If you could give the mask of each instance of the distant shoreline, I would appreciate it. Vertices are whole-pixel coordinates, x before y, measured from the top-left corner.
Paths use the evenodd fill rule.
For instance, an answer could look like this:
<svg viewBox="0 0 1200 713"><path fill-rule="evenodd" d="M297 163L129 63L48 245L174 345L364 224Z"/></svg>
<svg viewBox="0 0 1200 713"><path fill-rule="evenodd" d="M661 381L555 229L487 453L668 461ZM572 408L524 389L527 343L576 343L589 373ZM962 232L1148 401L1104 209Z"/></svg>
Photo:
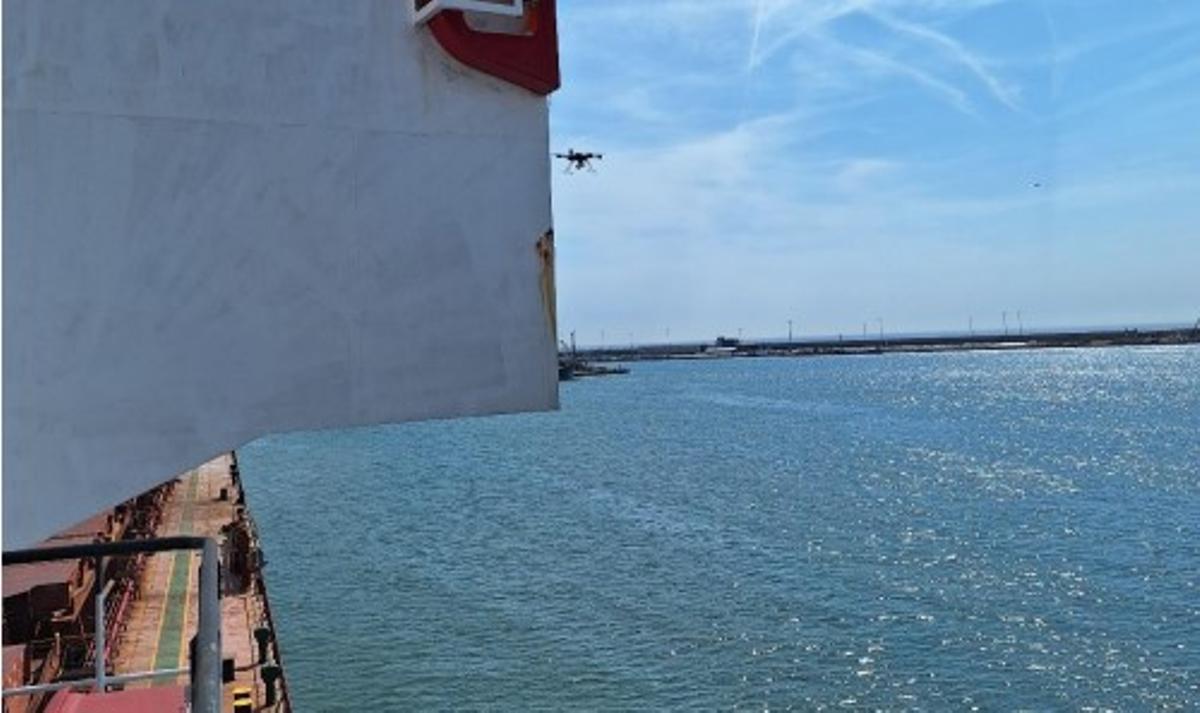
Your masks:
<svg viewBox="0 0 1200 713"><path fill-rule="evenodd" d="M723 339L720 343L628 346L607 348L579 349L577 355L591 361L633 361L746 357L812 356L942 352L981 350L1018 350L1056 348L1091 348L1121 346L1151 346L1200 344L1200 329L1194 328L1171 329L1137 329L1078 331L1024 334L989 334L944 336L822 339L818 340L764 340L746 341Z"/></svg>

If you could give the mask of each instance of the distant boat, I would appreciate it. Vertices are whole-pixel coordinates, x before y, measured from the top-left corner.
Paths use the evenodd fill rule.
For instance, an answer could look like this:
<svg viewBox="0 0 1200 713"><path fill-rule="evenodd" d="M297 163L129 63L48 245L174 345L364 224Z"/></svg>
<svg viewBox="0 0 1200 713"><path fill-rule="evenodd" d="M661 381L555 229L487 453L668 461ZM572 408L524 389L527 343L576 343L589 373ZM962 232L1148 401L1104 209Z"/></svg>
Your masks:
<svg viewBox="0 0 1200 713"><path fill-rule="evenodd" d="M621 366L607 366L592 364L576 356L559 356L559 381L568 381L583 377L629 374L629 368Z"/></svg>

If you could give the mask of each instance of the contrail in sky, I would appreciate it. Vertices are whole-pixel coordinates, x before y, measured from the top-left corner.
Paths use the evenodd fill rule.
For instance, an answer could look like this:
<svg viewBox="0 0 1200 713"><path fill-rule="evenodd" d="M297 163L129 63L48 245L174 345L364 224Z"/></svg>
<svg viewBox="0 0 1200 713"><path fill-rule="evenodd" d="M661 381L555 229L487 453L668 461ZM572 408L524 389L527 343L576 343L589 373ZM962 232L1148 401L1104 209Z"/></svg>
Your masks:
<svg viewBox="0 0 1200 713"><path fill-rule="evenodd" d="M756 63L762 24L764 16L764 7L766 0L757 0L755 11L753 33L749 56L747 64L747 73L752 72Z"/></svg>

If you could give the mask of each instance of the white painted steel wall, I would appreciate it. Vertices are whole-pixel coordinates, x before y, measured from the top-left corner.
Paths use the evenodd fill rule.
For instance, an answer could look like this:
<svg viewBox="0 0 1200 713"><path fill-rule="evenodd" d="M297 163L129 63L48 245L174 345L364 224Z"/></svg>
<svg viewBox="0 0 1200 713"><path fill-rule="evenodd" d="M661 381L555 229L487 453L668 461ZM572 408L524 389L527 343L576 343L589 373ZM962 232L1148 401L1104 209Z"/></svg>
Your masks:
<svg viewBox="0 0 1200 713"><path fill-rule="evenodd" d="M556 344L536 242L551 227L547 100L453 64L423 29L412 28L404 0L4 0L4 146L4 547L27 544L264 433L557 407Z"/></svg>

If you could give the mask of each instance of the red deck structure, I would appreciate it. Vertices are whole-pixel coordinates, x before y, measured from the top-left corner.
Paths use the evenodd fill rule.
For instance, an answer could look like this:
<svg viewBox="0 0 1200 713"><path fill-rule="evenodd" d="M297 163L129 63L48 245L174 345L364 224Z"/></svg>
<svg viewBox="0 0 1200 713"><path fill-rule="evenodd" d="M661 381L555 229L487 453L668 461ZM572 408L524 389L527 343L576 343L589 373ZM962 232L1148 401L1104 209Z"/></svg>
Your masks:
<svg viewBox="0 0 1200 713"><path fill-rule="evenodd" d="M158 687L122 691L103 694L97 694L60 691L51 700L43 713L183 713L187 707L184 687Z"/></svg>

